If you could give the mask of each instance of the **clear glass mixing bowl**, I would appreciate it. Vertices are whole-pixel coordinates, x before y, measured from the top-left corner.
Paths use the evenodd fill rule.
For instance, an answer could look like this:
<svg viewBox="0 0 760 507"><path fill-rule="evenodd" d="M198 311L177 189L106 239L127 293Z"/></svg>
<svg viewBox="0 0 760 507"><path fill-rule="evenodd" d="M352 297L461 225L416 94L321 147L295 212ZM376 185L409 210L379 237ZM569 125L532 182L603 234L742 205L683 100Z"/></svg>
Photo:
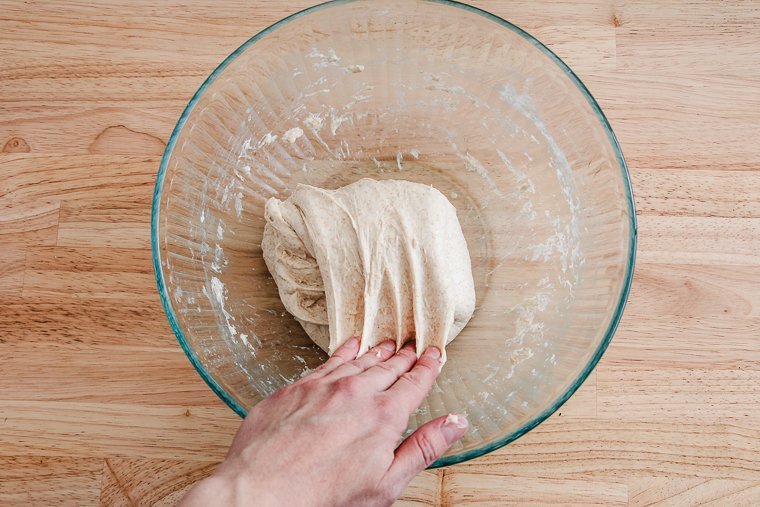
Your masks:
<svg viewBox="0 0 760 507"><path fill-rule="evenodd" d="M263 205L269 196L287 197L300 182L333 189L365 177L404 179L431 184L446 195L456 208L471 252L478 307L468 326L448 348L448 360L430 396L410 420L409 432L432 417L451 412L466 413L472 428L436 465L452 464L482 455L524 434L554 412L584 381L608 345L623 311L632 276L636 232L634 206L626 166L615 136L596 102L572 71L542 44L514 25L483 11L455 2L412 0L356 0L322 4L289 17L256 35L224 60L192 98L171 136L158 173L152 216L152 242L156 277L166 313L183 349L208 385L241 417L261 399L327 359L284 308L262 258Z"/></svg>

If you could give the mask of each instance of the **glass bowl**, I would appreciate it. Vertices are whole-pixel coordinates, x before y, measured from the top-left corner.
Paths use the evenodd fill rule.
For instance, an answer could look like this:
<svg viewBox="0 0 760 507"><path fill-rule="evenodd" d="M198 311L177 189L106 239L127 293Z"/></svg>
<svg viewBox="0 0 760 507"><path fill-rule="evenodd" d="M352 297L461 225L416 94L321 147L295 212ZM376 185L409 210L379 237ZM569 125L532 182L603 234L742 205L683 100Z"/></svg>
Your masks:
<svg viewBox="0 0 760 507"><path fill-rule="evenodd" d="M634 206L626 164L610 126L586 87L558 57L521 29L484 11L454 2L411 0L330 2L296 13L256 35L226 58L193 96L174 129L159 168L152 212L152 247L157 282L166 313L184 351L207 384L241 417L263 398L322 363L327 358L285 310L262 258L263 205L270 196L286 198L300 182L333 189L366 177L403 179L434 185L455 205L472 257L477 303L473 319L448 349L448 361L428 398L410 419L408 432L433 417L452 412L467 414L471 429L434 467L474 458L520 437L559 408L589 375L610 341L622 313L632 278L636 232Z"/></svg>

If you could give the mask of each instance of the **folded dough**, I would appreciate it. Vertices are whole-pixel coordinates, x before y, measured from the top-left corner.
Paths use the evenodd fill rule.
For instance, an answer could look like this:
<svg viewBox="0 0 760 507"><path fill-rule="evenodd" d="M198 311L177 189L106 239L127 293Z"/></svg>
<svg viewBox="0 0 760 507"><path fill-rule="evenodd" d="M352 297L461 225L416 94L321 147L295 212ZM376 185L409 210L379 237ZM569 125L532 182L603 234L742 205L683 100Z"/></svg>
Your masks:
<svg viewBox="0 0 760 507"><path fill-rule="evenodd" d="M454 207L440 192L431 186L405 181L363 179L336 190L326 190L301 184L285 202L271 197L266 204L266 223L262 244L265 262L275 281L286 309L297 319L314 342L331 355L344 341L353 336L361 337L359 356L384 340L395 339L398 348L414 338L418 356L431 344L440 347L445 361L445 345L458 335L474 312L475 296L469 253Z"/></svg>

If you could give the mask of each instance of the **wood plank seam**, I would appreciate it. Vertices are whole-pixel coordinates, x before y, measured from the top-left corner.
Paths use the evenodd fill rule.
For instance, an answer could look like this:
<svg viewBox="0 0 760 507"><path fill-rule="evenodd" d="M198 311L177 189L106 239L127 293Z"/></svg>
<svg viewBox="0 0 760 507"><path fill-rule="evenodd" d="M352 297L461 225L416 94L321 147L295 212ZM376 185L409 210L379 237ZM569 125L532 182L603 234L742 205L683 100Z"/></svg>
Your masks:
<svg viewBox="0 0 760 507"><path fill-rule="evenodd" d="M104 462L107 471L116 483L119 489L126 499L131 507L139 507L137 502L131 497L130 493L116 472L113 468L109 459L105 457Z"/></svg>

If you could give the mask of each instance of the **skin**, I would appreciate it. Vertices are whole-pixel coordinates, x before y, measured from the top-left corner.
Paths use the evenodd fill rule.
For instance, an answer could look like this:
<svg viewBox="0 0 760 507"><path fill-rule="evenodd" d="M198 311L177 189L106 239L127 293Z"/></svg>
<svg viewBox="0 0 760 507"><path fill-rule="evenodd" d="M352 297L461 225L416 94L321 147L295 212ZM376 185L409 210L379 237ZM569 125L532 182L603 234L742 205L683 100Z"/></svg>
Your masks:
<svg viewBox="0 0 760 507"><path fill-rule="evenodd" d="M395 354L394 342L384 342L357 359L359 341L353 338L340 347L326 363L308 375L275 393L255 406L243 422L231 446L228 456L213 475L197 484L180 503L184 507L220 505L229 506L389 506L398 498L412 479L444 453L468 428L464 416L443 416L428 422L399 444L411 413L423 402L440 370L440 350L431 346L418 360L410 343Z"/></svg>

